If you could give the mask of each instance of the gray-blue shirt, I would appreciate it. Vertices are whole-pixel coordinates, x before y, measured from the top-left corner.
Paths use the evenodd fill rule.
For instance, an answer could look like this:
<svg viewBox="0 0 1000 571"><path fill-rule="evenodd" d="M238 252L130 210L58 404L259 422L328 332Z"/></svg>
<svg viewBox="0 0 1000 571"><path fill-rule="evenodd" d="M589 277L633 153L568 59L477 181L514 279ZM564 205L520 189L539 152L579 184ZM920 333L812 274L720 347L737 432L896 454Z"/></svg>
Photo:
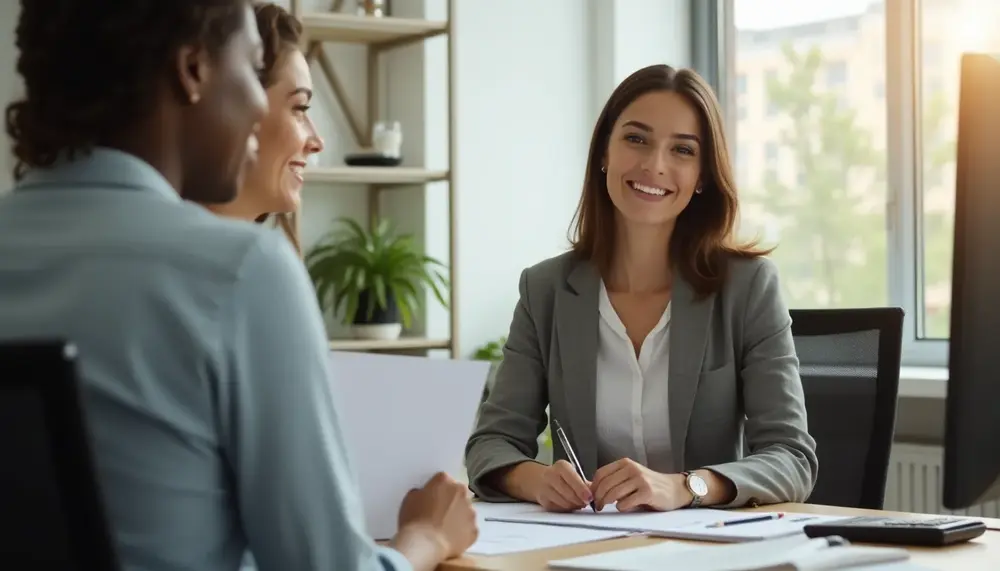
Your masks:
<svg viewBox="0 0 1000 571"><path fill-rule="evenodd" d="M184 202L158 171L145 162L118 151L99 149L88 157L30 173L10 194L0 198L0 339L54 335L71 340L79 349L84 406L109 515L125 569L151 571L235 571L249 549L261 571L409 569L410 565L398 552L378 546L365 534L363 513L328 382L328 349L315 295L303 266L283 236L249 223L220 219L199 206Z"/></svg>

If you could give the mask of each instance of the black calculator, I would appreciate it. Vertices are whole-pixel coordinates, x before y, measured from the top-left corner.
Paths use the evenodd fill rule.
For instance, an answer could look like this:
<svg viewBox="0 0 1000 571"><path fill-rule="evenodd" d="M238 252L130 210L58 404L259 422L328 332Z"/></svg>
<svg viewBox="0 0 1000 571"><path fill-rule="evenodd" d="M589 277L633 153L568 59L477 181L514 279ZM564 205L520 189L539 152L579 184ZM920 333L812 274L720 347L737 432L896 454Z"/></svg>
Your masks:
<svg viewBox="0 0 1000 571"><path fill-rule="evenodd" d="M943 546L970 540L983 534L987 528L983 522L976 519L950 516L926 518L866 516L857 516L821 523L805 525L803 531L809 537L824 537L834 535L842 537L850 542L892 544L914 546Z"/></svg>

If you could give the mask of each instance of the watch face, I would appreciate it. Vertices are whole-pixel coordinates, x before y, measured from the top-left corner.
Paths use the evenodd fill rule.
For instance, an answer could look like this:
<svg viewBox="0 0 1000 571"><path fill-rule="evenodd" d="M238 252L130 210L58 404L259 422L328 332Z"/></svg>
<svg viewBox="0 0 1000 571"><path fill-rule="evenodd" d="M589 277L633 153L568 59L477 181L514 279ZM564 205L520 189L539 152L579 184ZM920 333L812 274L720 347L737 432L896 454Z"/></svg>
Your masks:
<svg viewBox="0 0 1000 571"><path fill-rule="evenodd" d="M707 485L703 478L693 474L688 476L688 487L693 494L700 497L706 496L708 492Z"/></svg>

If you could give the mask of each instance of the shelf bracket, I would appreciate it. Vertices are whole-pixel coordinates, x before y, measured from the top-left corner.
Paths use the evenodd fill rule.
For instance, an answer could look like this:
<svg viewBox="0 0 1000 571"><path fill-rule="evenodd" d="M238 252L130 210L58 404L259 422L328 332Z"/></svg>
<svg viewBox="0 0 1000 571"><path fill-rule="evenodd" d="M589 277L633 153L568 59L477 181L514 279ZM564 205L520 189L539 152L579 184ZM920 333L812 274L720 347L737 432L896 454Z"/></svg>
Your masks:
<svg viewBox="0 0 1000 571"><path fill-rule="evenodd" d="M350 104L344 86L329 57L318 42L312 42L307 53L313 54L323 74L329 83L350 127L358 145L366 147L370 145L369 136L363 126L363 122L354 111Z"/></svg>

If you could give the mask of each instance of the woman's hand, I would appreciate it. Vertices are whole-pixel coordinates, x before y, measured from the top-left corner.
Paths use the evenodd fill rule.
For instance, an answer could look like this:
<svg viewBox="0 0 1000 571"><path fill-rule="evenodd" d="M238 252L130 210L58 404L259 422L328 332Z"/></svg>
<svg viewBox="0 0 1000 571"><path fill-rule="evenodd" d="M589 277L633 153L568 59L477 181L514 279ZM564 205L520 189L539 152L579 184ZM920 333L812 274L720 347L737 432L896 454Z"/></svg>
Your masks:
<svg viewBox="0 0 1000 571"><path fill-rule="evenodd" d="M581 479L571 464L564 460L560 460L547 467L540 473L539 480L536 486L536 502L548 511L565 512L578 510L588 505L591 500L591 491L590 484Z"/></svg>
<svg viewBox="0 0 1000 571"><path fill-rule="evenodd" d="M657 511L670 511L684 507L690 504L692 497L685 484L684 476L677 474L663 474L655 472L628 458L625 458L599 468L596 472L591 486L597 510L602 510L605 506L617 503L617 509L624 512L645 509Z"/></svg>

